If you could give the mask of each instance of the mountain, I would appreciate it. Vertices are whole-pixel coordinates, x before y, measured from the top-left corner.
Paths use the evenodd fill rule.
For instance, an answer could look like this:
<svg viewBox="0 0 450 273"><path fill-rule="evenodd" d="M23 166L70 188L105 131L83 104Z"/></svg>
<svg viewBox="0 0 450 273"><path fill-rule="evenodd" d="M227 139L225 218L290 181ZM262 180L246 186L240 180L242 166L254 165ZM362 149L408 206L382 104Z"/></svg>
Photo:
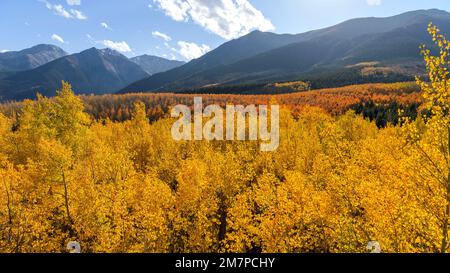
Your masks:
<svg viewBox="0 0 450 273"><path fill-rule="evenodd" d="M155 91L173 91L210 86L245 84L276 81L305 80L324 71L339 71L340 74L348 72L354 73L356 65L362 68L357 72L370 70L368 69L408 74L416 73L421 63L419 44L425 44L432 46L427 30L427 25L431 21L440 27L443 33L450 33L450 13L435 9L413 11L395 16L383 18L363 18L353 19L328 28L317 30L295 35L281 35L256 31L239 39L230 42L198 59L178 68L151 76L125 88L120 92ZM226 49L237 48L238 53L229 58ZM250 50L253 46L257 50ZM262 43L268 43L265 47Z"/></svg>
<svg viewBox="0 0 450 273"><path fill-rule="evenodd" d="M74 91L79 94L102 94L115 92L131 83L149 76L142 68L118 52L110 49L101 49L92 48L79 53L63 57L31 70L20 72L0 80L0 96L2 100L18 100L26 98L34 98L37 91L46 96L54 96L56 91L60 86L62 79L72 84Z"/></svg>
<svg viewBox="0 0 450 273"><path fill-rule="evenodd" d="M303 40L303 36L286 34L281 35L272 33L268 33L257 31L255 31L245 36L225 43L214 50L197 59L193 60L186 64L177 68L162 73L158 73L154 75L142 85L136 85L135 87L139 88L141 86L145 88L140 90L153 90L179 79L187 78L194 74L219 66L228 65L241 60L258 54L270 50L299 41Z"/></svg>
<svg viewBox="0 0 450 273"><path fill-rule="evenodd" d="M53 45L48 45L42 44L20 51L13 51L2 53L0 53L0 71L5 72L12 72L23 71L33 69L52 61L67 55L65 51L58 47Z"/></svg>
<svg viewBox="0 0 450 273"><path fill-rule="evenodd" d="M170 60L163 58L155 56L145 55L141 55L143 56L139 56L129 59L133 62L137 64L142 68L150 75L170 70L185 64L185 62L173 60Z"/></svg>

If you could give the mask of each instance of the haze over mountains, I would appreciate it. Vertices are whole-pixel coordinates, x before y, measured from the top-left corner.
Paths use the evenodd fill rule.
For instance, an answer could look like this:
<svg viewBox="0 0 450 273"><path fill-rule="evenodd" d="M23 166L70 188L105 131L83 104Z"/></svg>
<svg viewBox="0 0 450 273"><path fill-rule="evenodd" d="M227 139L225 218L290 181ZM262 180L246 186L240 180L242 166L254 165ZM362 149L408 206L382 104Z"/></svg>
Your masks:
<svg viewBox="0 0 450 273"><path fill-rule="evenodd" d="M53 96L63 80L70 82L77 93L95 94L136 92L152 92L167 91L182 92L194 88L299 80L322 79L346 82L374 74L382 80L392 75L409 76L419 73L423 67L419 44L432 45L426 30L429 22L434 22L444 33L450 33L450 13L436 9L414 11L386 18L365 18L353 19L331 27L299 34L279 34L256 31L237 39L227 42L199 58L186 63L145 55L129 59L118 52L108 49L101 50L92 48L76 54L69 55L60 48L50 45L41 45L17 52L0 53L0 100L17 100L27 98L34 98L37 91L47 96Z"/></svg>

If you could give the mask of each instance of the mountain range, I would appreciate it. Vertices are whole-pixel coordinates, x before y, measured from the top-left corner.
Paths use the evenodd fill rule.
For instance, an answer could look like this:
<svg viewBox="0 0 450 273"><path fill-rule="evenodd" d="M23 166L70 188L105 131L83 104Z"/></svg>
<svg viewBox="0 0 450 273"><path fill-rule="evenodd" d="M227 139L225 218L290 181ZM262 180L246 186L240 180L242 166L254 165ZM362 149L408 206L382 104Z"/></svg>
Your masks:
<svg viewBox="0 0 450 273"><path fill-rule="evenodd" d="M79 94L100 94L113 93L130 84L147 77L152 74L168 70L181 65L185 63L146 55L140 56L130 59L116 51L109 49L100 49L92 48L75 54L69 55L61 49L52 45L39 45L34 47L17 52L8 52L0 54L0 94L1 100L19 100L36 97L37 92L47 96L54 96L62 81L63 80L71 83L75 91Z"/></svg>
<svg viewBox="0 0 450 273"><path fill-rule="evenodd" d="M404 79L423 72L423 63L418 45L424 44L433 49L432 42L427 32L427 26L431 21L445 33L450 33L450 13L438 9L413 11L394 16L382 18L361 18L349 20L331 27L298 34L279 34L267 32L255 31L237 39L225 43L199 58L186 63L145 55L129 59L123 55L113 50L92 48L79 53L69 55L61 49L52 45L39 45L23 51L0 53L0 100L18 100L28 98L35 98L36 91L48 96L53 96L63 80L70 82L77 93L84 94L96 94L138 92L193 92L197 89L270 83L288 81L324 81L328 84L358 83L366 78L379 81Z"/></svg>
<svg viewBox="0 0 450 273"><path fill-rule="evenodd" d="M440 27L445 34L450 32L450 13L440 10L433 9L414 11L386 18L365 18L353 19L331 27L294 35L283 35L255 31L241 38L226 43L198 59L175 69L153 75L124 88L121 92L162 91L179 91L212 86L247 84L266 82L300 80L306 80L322 75L342 79L342 74L348 73L350 78L355 78L349 73L381 73L409 75L414 75L423 69L420 52L419 45L424 44L433 47L427 31L428 22L432 22Z"/></svg>

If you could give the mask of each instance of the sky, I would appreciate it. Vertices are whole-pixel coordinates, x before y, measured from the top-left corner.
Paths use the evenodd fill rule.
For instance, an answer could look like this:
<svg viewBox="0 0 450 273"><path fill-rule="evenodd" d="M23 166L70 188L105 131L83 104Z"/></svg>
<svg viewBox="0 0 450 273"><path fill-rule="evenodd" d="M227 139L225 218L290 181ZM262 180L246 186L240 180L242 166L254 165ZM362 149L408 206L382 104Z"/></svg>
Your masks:
<svg viewBox="0 0 450 273"><path fill-rule="evenodd" d="M450 11L450 1L445 0L271 0L0 0L0 52L15 51L39 44L55 44L69 53L76 53L92 47L103 48L108 47L116 50L129 57L145 54L186 61L197 58L227 41L240 37L254 30L268 31L278 33L299 33L330 26L352 18L365 17L386 17L413 10L434 8Z"/></svg>

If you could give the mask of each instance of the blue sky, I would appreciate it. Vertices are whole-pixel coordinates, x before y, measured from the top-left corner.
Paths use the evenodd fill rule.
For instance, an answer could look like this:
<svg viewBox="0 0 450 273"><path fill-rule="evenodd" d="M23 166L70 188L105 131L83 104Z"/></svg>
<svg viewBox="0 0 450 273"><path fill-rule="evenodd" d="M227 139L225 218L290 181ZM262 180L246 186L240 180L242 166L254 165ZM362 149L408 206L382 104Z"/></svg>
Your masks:
<svg viewBox="0 0 450 273"><path fill-rule="evenodd" d="M226 41L243 35L255 29L280 33L298 33L333 25L351 18L372 16L381 17L389 16L412 10L436 8L450 11L450 1L443 0L294 0L0 0L0 51L18 50L42 43L56 44L71 54L92 47L102 48L109 47L118 50L129 57L145 54L161 56L171 59L186 60L198 57L206 52L215 48Z"/></svg>

